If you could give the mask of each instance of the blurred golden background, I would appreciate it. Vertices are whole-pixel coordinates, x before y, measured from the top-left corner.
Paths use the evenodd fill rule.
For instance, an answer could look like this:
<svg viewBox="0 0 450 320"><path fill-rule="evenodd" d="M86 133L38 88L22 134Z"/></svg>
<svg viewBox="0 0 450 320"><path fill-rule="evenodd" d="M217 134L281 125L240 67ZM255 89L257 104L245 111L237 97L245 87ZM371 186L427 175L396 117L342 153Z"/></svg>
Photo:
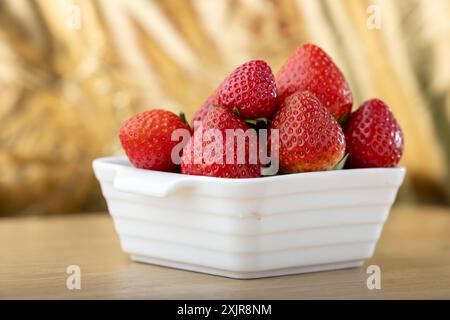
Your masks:
<svg viewBox="0 0 450 320"><path fill-rule="evenodd" d="M91 161L96 157L121 153L117 134L121 122L138 111L155 107L178 111L183 110L190 117L220 82L233 68L247 60L258 58L266 60L275 72L300 43L313 42L324 48L341 68L352 88L356 107L368 98L379 97L389 104L403 129L405 137L405 153L401 162L408 170L407 178L399 194L400 201L419 203L428 202L449 206L450 200L450 125L450 0L341 0L241 0L0 0L0 215L45 214L105 210L105 205L91 168ZM380 28L370 28L373 17L380 19Z"/></svg>

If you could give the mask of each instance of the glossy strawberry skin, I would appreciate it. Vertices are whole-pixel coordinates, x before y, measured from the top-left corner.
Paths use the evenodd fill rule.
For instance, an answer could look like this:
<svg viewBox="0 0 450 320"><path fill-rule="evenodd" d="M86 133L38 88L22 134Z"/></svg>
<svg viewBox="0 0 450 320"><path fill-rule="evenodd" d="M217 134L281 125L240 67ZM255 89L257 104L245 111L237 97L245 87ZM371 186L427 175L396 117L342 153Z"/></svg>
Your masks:
<svg viewBox="0 0 450 320"><path fill-rule="evenodd" d="M217 96L217 88L207 99L203 104L196 112L192 118L191 127L194 128L194 123L197 122L201 121L206 114L207 114L209 110L212 106Z"/></svg>
<svg viewBox="0 0 450 320"><path fill-rule="evenodd" d="M222 83L219 88L217 98L214 103L230 110L237 109L241 118L247 119L264 118L271 118L277 107L277 90L273 73L267 63L261 60L252 60L236 68Z"/></svg>
<svg viewBox="0 0 450 320"><path fill-rule="evenodd" d="M236 141L231 145L226 145L226 135L225 130L230 129L241 129L245 131L250 127L241 120L228 109L218 106L213 106L202 120L200 126L195 130L201 134L210 129L217 129L223 134L223 154L221 155L222 163L211 163L213 158L209 154L201 152L200 148L196 148L195 139L193 135L183 150L181 169L182 174L197 175L226 178L254 178L260 176L260 165L249 163L248 153L249 151L249 143L246 139L245 151L246 157L245 163L240 164L237 160L237 145ZM226 153L230 148L234 148L234 159L233 163L226 164ZM208 141L202 144L204 149L209 144Z"/></svg>
<svg viewBox="0 0 450 320"><path fill-rule="evenodd" d="M176 172L179 167L173 163L171 156L172 148L180 142L171 140L172 132L177 129L183 129L190 130L189 128L179 116L169 111L158 109L154 109L139 113L125 121L120 130L119 137L123 148L131 163L138 168L170 172Z"/></svg>
<svg viewBox="0 0 450 320"><path fill-rule="evenodd" d="M270 126L270 129L279 129L279 155L280 171L286 173L290 173L327 170L331 169L343 158L345 150L345 141L344 134L341 128L329 111L325 108L315 96L308 92L304 91L295 93L287 98L279 108L276 113Z"/></svg>
<svg viewBox="0 0 450 320"><path fill-rule="evenodd" d="M397 165L403 153L404 145L404 140L402 131L395 118L385 103L378 99L372 99L363 103L351 116L344 127L347 144L347 151L349 155L347 161L347 166L354 168L389 167L393 167Z"/></svg>
<svg viewBox="0 0 450 320"><path fill-rule="evenodd" d="M276 82L281 103L287 96L298 91L308 91L315 95L319 100L333 115L338 121L342 121L350 114L353 102L353 98L348 84L339 68L334 63L330 57L318 46L311 44L306 44L299 47L289 59L285 63L276 75Z"/></svg>

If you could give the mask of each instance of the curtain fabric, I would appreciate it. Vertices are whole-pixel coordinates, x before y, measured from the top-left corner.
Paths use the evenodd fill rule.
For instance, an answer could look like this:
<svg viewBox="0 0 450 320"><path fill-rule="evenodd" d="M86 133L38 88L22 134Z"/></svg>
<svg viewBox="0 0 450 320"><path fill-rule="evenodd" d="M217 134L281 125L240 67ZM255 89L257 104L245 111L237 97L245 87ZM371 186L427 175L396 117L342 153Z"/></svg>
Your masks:
<svg viewBox="0 0 450 320"><path fill-rule="evenodd" d="M402 201L449 203L450 117L450 0L378 0L319 0L246 0L131 0L62 1L58 0L1 0L0 5L0 214L55 213L101 210L105 207L89 163L96 157L121 153L117 134L122 120L139 111L155 107L184 112L190 117L220 82L233 68L247 60L258 58L266 60L275 72L300 43L313 42L324 48L344 72L354 94L354 109L369 98L378 97L386 101L393 111L403 129L405 137L405 153L400 164L408 169L407 179L399 194ZM380 24L373 28L374 18Z"/></svg>

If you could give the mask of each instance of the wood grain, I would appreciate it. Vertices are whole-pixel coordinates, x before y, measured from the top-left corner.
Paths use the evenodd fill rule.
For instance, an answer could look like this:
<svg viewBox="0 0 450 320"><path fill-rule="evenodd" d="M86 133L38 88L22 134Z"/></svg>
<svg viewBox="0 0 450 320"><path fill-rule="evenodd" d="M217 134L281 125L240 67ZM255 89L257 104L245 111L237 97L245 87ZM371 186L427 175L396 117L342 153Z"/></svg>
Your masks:
<svg viewBox="0 0 450 320"><path fill-rule="evenodd" d="M95 299L205 299L295 299L312 298L325 299L336 298L389 299L450 298L450 210L446 208L404 206L394 208L385 227L374 257L361 268L252 280L236 280L155 266L133 263L122 251L110 217L105 214L58 216L59 217L8 218L0 219L0 299L78 299L82 298ZM382 290L368 290L366 286L366 267L371 264L379 265L382 273ZM73 264L79 265L81 269L81 290L67 290L66 285L66 267Z"/></svg>

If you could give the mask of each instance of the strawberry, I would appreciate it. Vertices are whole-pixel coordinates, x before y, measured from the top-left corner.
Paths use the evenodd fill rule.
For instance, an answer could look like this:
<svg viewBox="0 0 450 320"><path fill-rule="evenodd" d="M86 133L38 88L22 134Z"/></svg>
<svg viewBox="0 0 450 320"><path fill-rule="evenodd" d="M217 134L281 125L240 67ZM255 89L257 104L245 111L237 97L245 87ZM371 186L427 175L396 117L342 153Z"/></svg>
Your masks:
<svg viewBox="0 0 450 320"><path fill-rule="evenodd" d="M403 134L396 120L386 104L382 101L378 99L372 99L363 103L350 117L344 127L347 145L347 151L349 155L347 161L347 166L355 168L384 167L392 167L396 166L402 156L404 145Z"/></svg>
<svg viewBox="0 0 450 320"><path fill-rule="evenodd" d="M218 90L218 94L214 103L230 110L237 110L239 116L245 119L266 118L271 118L277 107L277 91L274 76L270 68L267 63L261 60L252 60L236 68L221 84Z"/></svg>
<svg viewBox="0 0 450 320"><path fill-rule="evenodd" d="M302 91L307 90L316 96L322 104L332 113L336 120L342 123L351 112L353 100L349 86L342 73L329 56L320 48L312 44L306 44L299 47L289 59L285 63L276 75L276 82L281 102L288 96L297 91Z"/></svg>
<svg viewBox="0 0 450 320"><path fill-rule="evenodd" d="M203 118L199 127L195 130L194 134L184 148L181 165L181 170L183 174L209 176L227 178L252 178L260 176L260 166L257 162L257 158L253 165L249 157L250 144L249 139L245 139L245 143L244 147L245 153L245 158L242 162L238 161L238 139L234 139L232 143L226 143L226 130L231 129L236 130L241 128L244 132L249 129L253 130L228 109L218 106L213 106ZM222 135L216 138L218 139L207 137L208 132L216 129ZM213 149L215 150L207 153L207 148L212 148L219 144L223 145L222 149ZM227 163L227 159L226 155L233 151L234 157L229 156L231 161ZM216 155L216 150L221 153ZM253 132L256 138L256 131Z"/></svg>
<svg viewBox="0 0 450 320"><path fill-rule="evenodd" d="M191 126L194 127L194 122L199 121L201 121L203 117L207 114L209 110L217 96L217 88L208 98L198 110L197 110L192 119Z"/></svg>
<svg viewBox="0 0 450 320"><path fill-rule="evenodd" d="M315 96L308 92L304 91L295 93L287 98L285 100L276 113L270 126L270 130L279 129L279 164L281 172L288 173L328 170L334 168L339 161L343 158L345 149L345 143L344 134L341 128L331 114L320 102Z"/></svg>
<svg viewBox="0 0 450 320"><path fill-rule="evenodd" d="M184 129L189 130L189 126L184 122L182 118L169 111L157 109L153 109L139 113L125 121L120 130L119 137L123 148L130 161L135 167L160 171L175 172L178 168L172 161L171 156L172 148L180 142L171 140L172 132L177 129Z"/></svg>

